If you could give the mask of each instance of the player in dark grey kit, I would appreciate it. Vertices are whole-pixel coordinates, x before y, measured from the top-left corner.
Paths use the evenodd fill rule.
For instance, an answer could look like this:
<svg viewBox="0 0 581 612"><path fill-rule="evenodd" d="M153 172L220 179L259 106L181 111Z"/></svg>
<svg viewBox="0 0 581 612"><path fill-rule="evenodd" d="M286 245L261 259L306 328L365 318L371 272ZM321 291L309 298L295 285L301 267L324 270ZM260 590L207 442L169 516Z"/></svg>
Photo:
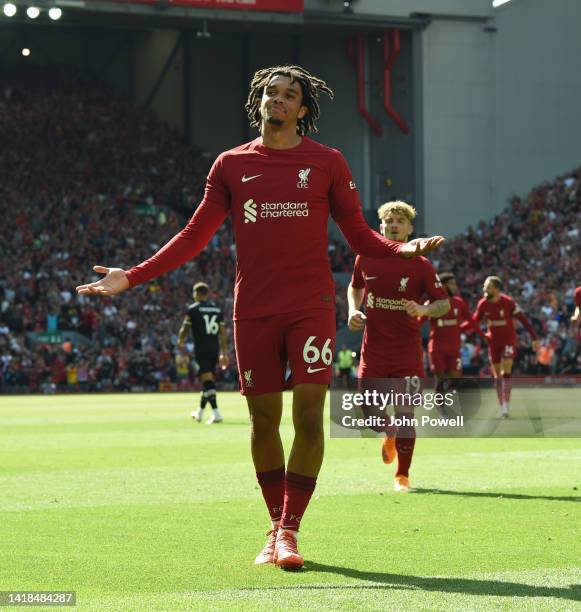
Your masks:
<svg viewBox="0 0 581 612"><path fill-rule="evenodd" d="M202 421L204 408L208 402L212 406L213 414L206 424L219 423L223 420L218 408L216 394L216 388L214 378L214 371L218 363L223 370L228 366L227 343L222 309L215 301L209 298L209 288L207 284L200 282L193 286L194 303L189 306L178 335L178 346L182 346L191 330L194 343L195 358L199 368L198 375L203 387L199 409L192 412L192 417L198 422Z"/></svg>

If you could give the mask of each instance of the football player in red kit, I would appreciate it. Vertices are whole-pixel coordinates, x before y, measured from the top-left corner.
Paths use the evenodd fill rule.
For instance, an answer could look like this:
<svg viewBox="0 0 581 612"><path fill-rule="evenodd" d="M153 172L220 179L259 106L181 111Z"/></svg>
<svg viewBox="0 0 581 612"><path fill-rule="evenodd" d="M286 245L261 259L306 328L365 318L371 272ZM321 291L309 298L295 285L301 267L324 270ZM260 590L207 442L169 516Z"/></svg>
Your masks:
<svg viewBox="0 0 581 612"><path fill-rule="evenodd" d="M488 324L488 332L486 336L488 343L489 357L496 383L497 394L500 407L497 416L507 418L510 412L511 378L512 369L517 350L517 341L513 318L517 318L527 330L533 339L532 347L535 352L539 350L539 343L536 332L529 320L512 298L502 292L502 280L496 276L488 276L485 281L483 287L484 297L479 301L473 318L474 324L479 326L481 320L486 319Z"/></svg>
<svg viewBox="0 0 581 612"><path fill-rule="evenodd" d="M257 564L273 563L285 569L298 569L305 563L296 546L300 522L312 495L323 458L324 439L323 414L327 387L331 380L335 337L335 286L329 263L327 228L329 215L334 219L354 251L372 257L412 257L431 250L443 242L443 238L423 239L405 245L386 239L370 229L363 216L356 186L342 154L305 136L315 130L319 112L318 93L332 94L326 83L299 66L279 66L255 72L246 106L251 125L259 129L260 137L219 155L208 175L204 197L186 227L152 257L128 271L97 266L93 269L106 277L76 288L82 294L111 295L148 281L179 266L198 254L228 215L232 216L237 256L234 315L234 335L241 389L248 402L251 425L251 450L258 481L272 521L266 545L256 559ZM283 447L279 430L287 362L292 370L294 440L286 468Z"/></svg>
<svg viewBox="0 0 581 612"><path fill-rule="evenodd" d="M449 311L450 302L430 261L421 256L412 260L371 258L359 255L356 259L352 279L347 291L349 307L349 330L364 330L359 371L359 379L388 379L405 378L419 380L424 376L419 317L440 317ZM411 488L409 474L415 443L415 429L412 424L399 427L395 435L388 431L382 443L382 457L386 463L391 463L397 455L398 464L394 480L394 491L407 491ZM413 232L413 224L416 214L415 208L404 202L396 201L383 204L378 210L381 232L385 237L404 244ZM396 415L409 414L410 407L396 407ZM425 295L433 302L428 305L422 305ZM365 314L359 310L365 297Z"/></svg>
<svg viewBox="0 0 581 612"><path fill-rule="evenodd" d="M448 381L452 378L459 378L462 374L462 363L460 355L461 343L461 332L472 330L477 332L484 341L485 336L478 326L474 326L467 302L460 296L458 286L454 274L445 272L438 275L444 289L449 296L451 308L446 314L438 318L430 318L430 332L428 348L430 367L436 379L436 391L442 393L446 391Z"/></svg>

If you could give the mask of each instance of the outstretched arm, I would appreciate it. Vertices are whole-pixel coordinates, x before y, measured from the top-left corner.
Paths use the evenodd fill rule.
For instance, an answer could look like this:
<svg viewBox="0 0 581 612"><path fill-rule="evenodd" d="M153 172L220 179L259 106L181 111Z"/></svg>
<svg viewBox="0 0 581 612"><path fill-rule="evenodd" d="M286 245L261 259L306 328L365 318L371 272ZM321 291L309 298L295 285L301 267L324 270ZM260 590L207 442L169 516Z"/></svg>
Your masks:
<svg viewBox="0 0 581 612"><path fill-rule="evenodd" d="M350 214L334 219L353 251L357 254L373 258L396 256L400 254L402 244L397 242L391 241L384 238L378 233L372 230L367 223L360 208Z"/></svg>
<svg viewBox="0 0 581 612"><path fill-rule="evenodd" d="M77 291L81 294L108 295L119 293L130 287L144 283L168 271L175 269L198 254L205 246L227 215L230 205L230 195L223 173L224 153L216 159L207 178L204 198L185 228L175 236L155 254L147 260L128 271L117 268L109 268L95 265L94 270L106 276L96 282L78 286Z"/></svg>
<svg viewBox="0 0 581 612"><path fill-rule="evenodd" d="M147 282L160 275L176 268L195 256L201 251L224 220L227 213L223 208L209 202L203 201L198 208L184 229L175 236L155 254L147 260L127 271L117 268L110 268L102 266L94 266L94 271L106 275L97 282L81 285L76 288L78 293L89 295L110 295L122 292L130 287Z"/></svg>
<svg viewBox="0 0 581 612"><path fill-rule="evenodd" d="M334 219L354 252L361 255L373 258L382 258L392 256L414 257L426 254L441 245L446 240L442 237L422 238L403 243L387 240L369 227L360 209L348 215Z"/></svg>
<svg viewBox="0 0 581 612"><path fill-rule="evenodd" d="M224 209L213 204L204 201L198 208L184 229L175 236L155 254L147 260L136 266L127 272L130 287L147 282L166 272L175 269L194 257L204 248L226 217L227 213Z"/></svg>
<svg viewBox="0 0 581 612"><path fill-rule="evenodd" d="M329 194L330 208L331 215L339 227L354 252L358 254L373 258L382 258L399 255L405 257L411 257L426 254L444 242L443 237L413 240L405 244L387 240L369 227L362 213L362 208L356 187L345 159L339 151L334 151L334 159L329 169L331 174L331 186Z"/></svg>
<svg viewBox="0 0 581 612"><path fill-rule="evenodd" d="M488 343L490 339L490 336L484 333L480 327L480 323L483 317L483 313L481 309L480 303L479 303L475 312L472 318L472 327L479 336L483 342Z"/></svg>

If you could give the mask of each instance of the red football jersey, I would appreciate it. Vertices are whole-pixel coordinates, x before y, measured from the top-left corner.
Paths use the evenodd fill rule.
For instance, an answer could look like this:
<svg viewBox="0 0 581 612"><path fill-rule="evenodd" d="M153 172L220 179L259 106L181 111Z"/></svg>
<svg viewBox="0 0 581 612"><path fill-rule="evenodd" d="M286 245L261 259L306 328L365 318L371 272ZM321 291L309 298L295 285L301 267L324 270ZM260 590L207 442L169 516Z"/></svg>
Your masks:
<svg viewBox="0 0 581 612"><path fill-rule="evenodd" d="M460 327L463 322L471 322L471 317L468 305L464 299L459 295L455 295L450 298L451 309L446 314L438 318L430 318L430 328L429 349L435 351L456 352L460 350L461 344L461 331Z"/></svg>
<svg viewBox="0 0 581 612"><path fill-rule="evenodd" d="M492 338L492 343L512 345L516 344L516 336L513 317L521 312L515 301L507 295L501 294L499 302L494 303L483 297L478 303L474 316L475 323L478 324L482 319L486 319L488 324L488 329Z"/></svg>
<svg viewBox="0 0 581 612"><path fill-rule="evenodd" d="M361 212L361 204L346 161L340 152L304 137L299 145L290 149L277 150L263 146L260 138L223 153L217 158L208 176L204 198L188 225L154 256L128 272L130 286L142 283L182 264L200 251L228 214L232 215L237 258L234 319L253 318L302 310L321 309L334 309L335 285L329 264L327 228L329 214L333 217L355 251L378 257L399 255L400 244L385 239L367 225Z"/></svg>
<svg viewBox="0 0 581 612"><path fill-rule="evenodd" d="M422 353L420 329L421 325L420 320L407 314L402 299L413 300L419 303L427 296L433 301L448 298L430 261L423 257L408 259L375 259L357 256L351 283L354 288L365 289L364 305L367 319L364 334L361 355L361 364L388 369L394 366L415 368L422 363Z"/></svg>

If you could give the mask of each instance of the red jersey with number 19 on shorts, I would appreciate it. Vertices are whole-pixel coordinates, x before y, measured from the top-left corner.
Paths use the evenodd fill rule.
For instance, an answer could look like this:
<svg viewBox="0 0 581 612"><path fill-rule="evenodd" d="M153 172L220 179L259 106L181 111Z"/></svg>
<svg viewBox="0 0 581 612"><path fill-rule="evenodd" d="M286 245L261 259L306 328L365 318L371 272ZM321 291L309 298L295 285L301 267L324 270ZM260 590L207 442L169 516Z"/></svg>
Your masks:
<svg viewBox="0 0 581 612"><path fill-rule="evenodd" d="M412 372L421 370L423 357L420 332L421 323L418 318L408 315L402 300L412 300L420 304L426 296L432 301L448 298L430 261L423 256L408 260L396 259L387 259L381 260L357 256L351 283L354 288L365 289L364 303L365 307L366 321L361 354L360 375L364 378L366 370L392 372L408 371Z"/></svg>

